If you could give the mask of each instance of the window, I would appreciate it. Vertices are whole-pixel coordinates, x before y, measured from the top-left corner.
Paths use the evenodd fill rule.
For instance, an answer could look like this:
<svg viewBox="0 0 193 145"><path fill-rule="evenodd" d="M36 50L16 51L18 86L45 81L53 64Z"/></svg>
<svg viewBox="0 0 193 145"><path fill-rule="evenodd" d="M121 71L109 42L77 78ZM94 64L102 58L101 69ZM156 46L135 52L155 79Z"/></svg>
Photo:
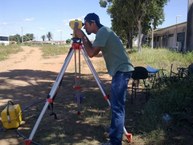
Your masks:
<svg viewBox="0 0 193 145"><path fill-rule="evenodd" d="M0 41L8 41L8 37L4 36L0 36Z"/></svg>

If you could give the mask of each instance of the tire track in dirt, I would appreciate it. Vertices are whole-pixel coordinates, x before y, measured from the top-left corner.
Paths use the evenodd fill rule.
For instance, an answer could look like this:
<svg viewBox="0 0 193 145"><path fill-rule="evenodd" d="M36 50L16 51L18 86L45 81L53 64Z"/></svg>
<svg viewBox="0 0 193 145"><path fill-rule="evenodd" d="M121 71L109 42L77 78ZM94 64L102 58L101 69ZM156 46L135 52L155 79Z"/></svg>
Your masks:
<svg viewBox="0 0 193 145"><path fill-rule="evenodd" d="M17 69L23 69L40 70L44 70L58 72L58 71L60 67L63 63L65 56L66 55L62 55L55 57L46 59L42 57L42 52L39 47L35 47L23 46L23 51L15 54L10 55L10 57L9 58L5 60L0 62L0 71L2 72Z"/></svg>
<svg viewBox="0 0 193 145"><path fill-rule="evenodd" d="M19 52L15 54L10 55L8 59L5 60L0 62L0 67L1 72L6 71L7 71L15 69L34 69L36 64L39 64L36 62L40 61L42 53L39 48L25 46L21 48L23 48L23 51Z"/></svg>
<svg viewBox="0 0 193 145"><path fill-rule="evenodd" d="M65 56L66 55L61 55L56 57L52 57L48 59L43 58L42 55L43 54L40 48L38 47L34 47L24 46L22 47L23 51L10 55L9 58L3 61L0 61L0 106L5 105L8 100L18 100L18 102L29 98L25 97L24 99L25 94L29 96L35 96L35 92L41 91L41 84L45 83L46 84L49 82L53 83L53 78L55 79L57 76L57 74L60 70L64 60ZM21 88L21 93L16 92L17 88ZM31 90L30 87L34 89L34 91ZM52 76L52 78L48 77ZM22 88L22 87L26 89L22 89ZM52 75L55 74L54 76Z"/></svg>

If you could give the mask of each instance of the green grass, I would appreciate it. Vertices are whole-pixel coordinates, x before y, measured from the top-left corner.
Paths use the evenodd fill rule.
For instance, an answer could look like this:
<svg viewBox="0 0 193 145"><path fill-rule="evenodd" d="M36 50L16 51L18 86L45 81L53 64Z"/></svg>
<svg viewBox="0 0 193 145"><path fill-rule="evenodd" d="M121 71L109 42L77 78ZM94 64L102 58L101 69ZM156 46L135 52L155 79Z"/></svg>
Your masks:
<svg viewBox="0 0 193 145"><path fill-rule="evenodd" d="M174 66L174 70L178 67L186 67L193 62L193 52L189 52L184 54L182 53L180 53L166 49L158 48L160 49L143 48L141 53L140 53L136 51L131 52L129 55L134 66L145 66L149 65L155 68L162 69L170 70L171 64L175 65Z"/></svg>
<svg viewBox="0 0 193 145"><path fill-rule="evenodd" d="M0 45L0 61L7 59L11 53L12 54L16 53L23 50L21 48L20 45L7 45L9 46Z"/></svg>
<svg viewBox="0 0 193 145"><path fill-rule="evenodd" d="M193 106L192 108L193 100L193 92L192 88L193 84L193 77L189 76L189 77L181 79L172 79L169 77L167 78L159 84L160 87L152 90L150 99L146 104L143 110L143 114L139 120L139 124L138 129L142 131L146 134L146 138L150 143L152 140L156 140L160 143L154 145L160 144L164 144L173 145L177 144L184 145L188 144L189 139L193 134L192 126L193 120L192 121L193 111ZM166 113L170 115L170 120L164 122L163 117ZM152 132L155 132L154 136L152 136ZM164 133L164 143L162 142Z"/></svg>
<svg viewBox="0 0 193 145"><path fill-rule="evenodd" d="M46 58L47 57L60 55L65 54L68 52L70 47L67 45L42 45L41 50L42 48L43 56L44 57Z"/></svg>

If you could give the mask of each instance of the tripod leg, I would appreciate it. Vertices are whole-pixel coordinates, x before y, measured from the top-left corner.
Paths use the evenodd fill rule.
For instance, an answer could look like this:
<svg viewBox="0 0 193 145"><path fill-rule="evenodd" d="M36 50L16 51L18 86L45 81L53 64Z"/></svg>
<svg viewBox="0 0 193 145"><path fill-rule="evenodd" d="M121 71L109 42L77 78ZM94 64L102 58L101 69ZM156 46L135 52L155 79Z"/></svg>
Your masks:
<svg viewBox="0 0 193 145"><path fill-rule="evenodd" d="M108 102L109 106L111 106L110 102L107 95L106 94L104 90L104 88L95 70L90 60L86 54L85 50L83 49L81 49L81 51L87 64L95 79L104 97L107 102Z"/></svg>
<svg viewBox="0 0 193 145"><path fill-rule="evenodd" d="M73 88L74 88L75 92L75 100L77 104L77 115L78 115L82 114L80 113L81 111L80 112L81 108L81 104L82 96L81 91L80 80L81 76L80 61L81 63L80 54L80 49L75 49L74 57L75 69L75 84Z"/></svg>
<svg viewBox="0 0 193 145"><path fill-rule="evenodd" d="M102 93L106 101L108 102L109 106L111 106L111 104L104 90L104 89L103 85L98 76L97 73L92 64L86 53L87 52L83 49L85 48L81 49L81 51L89 68L93 75ZM129 143L130 141L131 143L132 138L132 134L127 132L127 131L125 127L124 125L123 130L125 135Z"/></svg>
<svg viewBox="0 0 193 145"><path fill-rule="evenodd" d="M74 51L73 49L70 49L70 51L67 56L61 69L59 75L58 75L54 84L51 89L51 93L50 91L49 96L53 96L52 95L54 96L56 92L56 90L57 90L60 83L63 77L69 63L73 55Z"/></svg>
<svg viewBox="0 0 193 145"><path fill-rule="evenodd" d="M30 145L34 136L35 133L43 117L43 116L45 113L48 107L49 103L53 102L53 99L56 93L60 83L61 83L63 77L69 63L73 55L74 51L75 50L71 49L70 50L68 54L60 71L60 72L57 77L54 84L53 85L49 94L49 100L48 98L37 120L35 124L29 137L29 139L25 140L25 144L28 145Z"/></svg>
<svg viewBox="0 0 193 145"><path fill-rule="evenodd" d="M129 143L130 142L132 141L132 134L127 132L126 128L124 127L126 126L123 127L124 133Z"/></svg>

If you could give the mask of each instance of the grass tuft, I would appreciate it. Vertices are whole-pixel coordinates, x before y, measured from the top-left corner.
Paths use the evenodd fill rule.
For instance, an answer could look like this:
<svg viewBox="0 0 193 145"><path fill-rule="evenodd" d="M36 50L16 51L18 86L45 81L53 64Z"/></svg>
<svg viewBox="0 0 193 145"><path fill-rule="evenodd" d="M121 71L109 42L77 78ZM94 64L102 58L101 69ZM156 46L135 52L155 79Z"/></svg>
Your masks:
<svg viewBox="0 0 193 145"><path fill-rule="evenodd" d="M16 53L23 50L22 49L20 46L21 45L7 45L9 46L0 45L0 61L7 59L11 53L12 54Z"/></svg>

